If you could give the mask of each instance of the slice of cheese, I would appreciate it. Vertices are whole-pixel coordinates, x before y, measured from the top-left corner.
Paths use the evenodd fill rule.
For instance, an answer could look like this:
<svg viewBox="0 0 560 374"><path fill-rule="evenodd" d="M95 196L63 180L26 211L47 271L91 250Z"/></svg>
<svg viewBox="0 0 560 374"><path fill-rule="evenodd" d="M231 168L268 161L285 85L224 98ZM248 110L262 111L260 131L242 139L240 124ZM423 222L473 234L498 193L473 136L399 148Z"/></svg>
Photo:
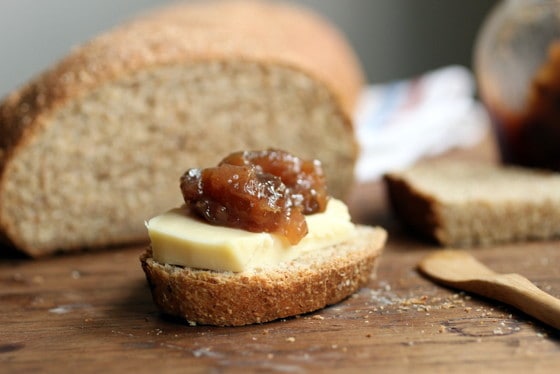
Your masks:
<svg viewBox="0 0 560 374"><path fill-rule="evenodd" d="M154 260L163 263L210 270L239 272L251 269L268 267L296 258L306 251L316 250L342 242L353 234L355 227L351 221L347 206L337 199L330 199L325 212L306 216L309 233L296 245L292 246L282 236L266 233L254 233L243 230L211 225L188 215L188 209L184 207L173 209L149 220L146 224L149 233Z"/></svg>

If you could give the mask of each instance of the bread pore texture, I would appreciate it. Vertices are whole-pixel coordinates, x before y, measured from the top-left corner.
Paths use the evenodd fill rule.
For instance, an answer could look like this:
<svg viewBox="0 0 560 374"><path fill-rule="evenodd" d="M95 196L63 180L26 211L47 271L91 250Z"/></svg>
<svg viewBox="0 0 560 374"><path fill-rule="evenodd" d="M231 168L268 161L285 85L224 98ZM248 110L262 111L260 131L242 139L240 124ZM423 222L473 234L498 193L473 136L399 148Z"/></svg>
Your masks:
<svg viewBox="0 0 560 374"><path fill-rule="evenodd" d="M423 162L405 170L388 173L385 177L388 194L396 217L408 228L445 246L464 247L485 246L503 243L550 239L560 237L560 174L516 167L473 162L439 161L437 162Z"/></svg>
<svg viewBox="0 0 560 374"><path fill-rule="evenodd" d="M149 284L154 302L162 313L183 319L192 324L201 324L225 326L236 326L266 322L310 312L341 301L366 284L375 274L375 268L387 237L386 230L358 225L356 234L349 239L336 245L308 252L293 260L270 267L249 270L241 272L222 272L190 268L158 263L152 257L151 249L147 249L140 259Z"/></svg>
<svg viewBox="0 0 560 374"><path fill-rule="evenodd" d="M215 165L222 155L241 150L273 148L283 149L300 157L321 160L327 177L329 193L343 199L351 184L357 151L351 117L363 83L362 70L348 43L332 25L310 11L292 5L259 1L217 1L179 4L149 13L104 34L77 48L57 64L0 103L0 238L34 257L85 248L95 248L147 240L144 220L181 203L178 176L189 168Z"/></svg>

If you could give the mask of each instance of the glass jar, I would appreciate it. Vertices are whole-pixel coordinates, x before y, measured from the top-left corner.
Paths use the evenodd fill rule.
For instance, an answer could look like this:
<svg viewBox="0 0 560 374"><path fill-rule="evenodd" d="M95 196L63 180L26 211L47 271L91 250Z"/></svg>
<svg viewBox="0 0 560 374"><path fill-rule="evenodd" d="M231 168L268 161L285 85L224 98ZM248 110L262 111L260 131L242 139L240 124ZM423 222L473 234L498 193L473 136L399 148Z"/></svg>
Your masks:
<svg viewBox="0 0 560 374"><path fill-rule="evenodd" d="M560 1L544 0L506 0L499 3L491 12L481 28L475 47L474 56L474 64L480 96L490 115L504 162L532 167L560 170Z"/></svg>

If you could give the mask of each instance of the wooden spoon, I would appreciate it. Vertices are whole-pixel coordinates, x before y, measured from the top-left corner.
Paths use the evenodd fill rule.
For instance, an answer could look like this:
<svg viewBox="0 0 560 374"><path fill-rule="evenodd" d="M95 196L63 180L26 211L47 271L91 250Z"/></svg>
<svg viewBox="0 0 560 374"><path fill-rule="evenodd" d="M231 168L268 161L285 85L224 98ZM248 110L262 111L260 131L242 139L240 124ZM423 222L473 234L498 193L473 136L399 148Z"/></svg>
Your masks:
<svg viewBox="0 0 560 374"><path fill-rule="evenodd" d="M551 326L560 329L560 300L548 294L537 287L526 278L518 274L498 274L485 266L465 251L455 250L440 250L426 256L419 264L420 271L429 277L444 285L474 293L509 304Z"/></svg>

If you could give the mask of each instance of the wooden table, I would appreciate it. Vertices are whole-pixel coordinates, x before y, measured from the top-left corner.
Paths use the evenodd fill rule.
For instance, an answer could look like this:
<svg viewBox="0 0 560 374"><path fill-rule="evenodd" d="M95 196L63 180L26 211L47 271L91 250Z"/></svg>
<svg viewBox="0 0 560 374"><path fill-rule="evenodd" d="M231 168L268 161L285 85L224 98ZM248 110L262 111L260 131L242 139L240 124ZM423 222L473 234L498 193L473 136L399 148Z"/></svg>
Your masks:
<svg viewBox="0 0 560 374"><path fill-rule="evenodd" d="M379 265L377 278L353 296L339 304L311 314L260 325L231 328L186 325L160 316L154 306L137 257L143 249L138 247L59 257L38 261L10 258L0 259L0 372L144 372L242 372L249 371L298 373L323 371L340 372L356 371L387 372L556 372L560 366L560 346L558 333L507 306L435 285L418 274L415 267L420 258L437 247L406 235L391 217L381 184L358 186L350 202L356 221L387 227L390 238ZM510 245L472 250L476 257L500 272L519 272L553 295L560 296L560 241ZM483 145L467 152L468 157L488 158L489 146Z"/></svg>

